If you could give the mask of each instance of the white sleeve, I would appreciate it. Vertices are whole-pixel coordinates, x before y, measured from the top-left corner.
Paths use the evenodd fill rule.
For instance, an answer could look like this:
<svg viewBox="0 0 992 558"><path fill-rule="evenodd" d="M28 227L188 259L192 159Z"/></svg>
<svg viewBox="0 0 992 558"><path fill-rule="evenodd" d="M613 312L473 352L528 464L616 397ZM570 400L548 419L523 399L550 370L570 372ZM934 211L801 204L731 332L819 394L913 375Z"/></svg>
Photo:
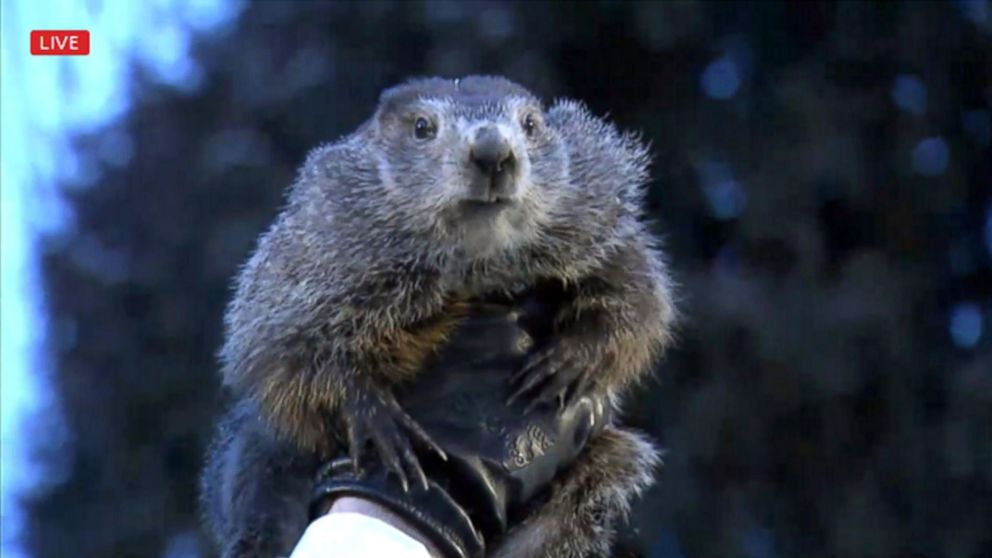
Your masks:
<svg viewBox="0 0 992 558"><path fill-rule="evenodd" d="M345 512L327 514L319 518L309 525L289 558L376 558L386 557L401 558L431 558L425 546L402 531L376 518L356 513Z"/></svg>

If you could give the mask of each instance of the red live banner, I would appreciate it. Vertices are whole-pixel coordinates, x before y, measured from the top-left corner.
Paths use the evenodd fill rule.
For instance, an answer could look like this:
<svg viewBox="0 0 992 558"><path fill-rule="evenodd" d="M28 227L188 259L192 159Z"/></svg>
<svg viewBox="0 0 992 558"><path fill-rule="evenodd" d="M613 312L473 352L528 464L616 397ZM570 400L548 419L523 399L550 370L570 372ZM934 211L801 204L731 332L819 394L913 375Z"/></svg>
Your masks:
<svg viewBox="0 0 992 558"><path fill-rule="evenodd" d="M88 55L90 51L90 32L86 30L35 30L30 32L30 51L32 55Z"/></svg>

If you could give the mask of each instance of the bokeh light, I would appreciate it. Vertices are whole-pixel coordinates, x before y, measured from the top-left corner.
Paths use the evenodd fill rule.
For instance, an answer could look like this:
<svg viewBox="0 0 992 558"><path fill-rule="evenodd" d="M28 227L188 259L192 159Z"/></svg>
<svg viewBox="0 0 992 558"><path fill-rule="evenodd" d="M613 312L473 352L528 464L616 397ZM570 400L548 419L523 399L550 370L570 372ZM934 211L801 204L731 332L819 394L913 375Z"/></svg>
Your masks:
<svg viewBox="0 0 992 558"><path fill-rule="evenodd" d="M981 308L973 302L958 303L952 308L949 326L951 337L957 346L963 348L970 348L975 346L982 337L983 325L983 318Z"/></svg>
<svg viewBox="0 0 992 558"><path fill-rule="evenodd" d="M930 137L920 141L913 150L912 155L912 161L913 167L919 174L930 177L938 176L945 172L949 161L950 152L946 141L940 137Z"/></svg>

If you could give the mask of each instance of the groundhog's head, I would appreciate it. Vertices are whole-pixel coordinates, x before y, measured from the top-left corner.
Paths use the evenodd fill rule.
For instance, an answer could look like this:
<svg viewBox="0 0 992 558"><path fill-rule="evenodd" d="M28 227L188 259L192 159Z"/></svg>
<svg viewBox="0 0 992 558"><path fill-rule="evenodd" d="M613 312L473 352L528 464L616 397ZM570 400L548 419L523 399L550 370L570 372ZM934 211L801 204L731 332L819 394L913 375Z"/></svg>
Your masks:
<svg viewBox="0 0 992 558"><path fill-rule="evenodd" d="M543 244L551 236L578 246L606 242L640 209L641 188L647 177L647 151L635 136L622 133L575 101L559 101L548 107L523 87L499 77L470 77L458 80L434 78L411 81L383 92L375 115L346 140L317 149L311 155L291 196L283 227L304 235L319 235L329 224L337 230L355 230L354 237L336 238L335 250L355 251L340 243L354 241L381 260L390 249L420 254L425 248L437 254L459 255L473 261L496 255L512 256L516 248ZM316 237L306 242L323 245Z"/></svg>
<svg viewBox="0 0 992 558"><path fill-rule="evenodd" d="M568 156L559 132L547 123L547 113L539 100L523 87L498 77L470 77L458 80L428 79L412 81L384 92L369 130L382 158L378 166L389 189L388 195L402 204L411 221L430 228L448 246L456 245L470 255L484 255L496 249L508 248L533 238L553 207L568 178Z"/></svg>

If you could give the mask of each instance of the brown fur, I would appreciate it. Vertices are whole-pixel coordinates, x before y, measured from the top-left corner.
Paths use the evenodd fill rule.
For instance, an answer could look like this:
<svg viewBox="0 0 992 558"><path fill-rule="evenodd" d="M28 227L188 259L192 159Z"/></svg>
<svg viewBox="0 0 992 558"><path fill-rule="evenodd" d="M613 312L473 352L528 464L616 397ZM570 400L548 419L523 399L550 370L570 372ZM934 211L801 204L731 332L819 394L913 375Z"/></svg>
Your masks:
<svg viewBox="0 0 992 558"><path fill-rule="evenodd" d="M273 410L271 417L277 423L284 426L280 429L292 440L315 440L322 443L304 445L304 448L326 455L329 447L325 443L333 438L333 432L328 428L329 424L324 418L328 409L319 402L319 392L313 391L305 376L293 373L293 369L278 367L276 373L267 378L258 398L264 408ZM409 328L391 331L381 336L377 346L383 362L387 364L395 382L411 379L422 367L423 363L443 345L467 311L465 301L450 303L444 312Z"/></svg>

